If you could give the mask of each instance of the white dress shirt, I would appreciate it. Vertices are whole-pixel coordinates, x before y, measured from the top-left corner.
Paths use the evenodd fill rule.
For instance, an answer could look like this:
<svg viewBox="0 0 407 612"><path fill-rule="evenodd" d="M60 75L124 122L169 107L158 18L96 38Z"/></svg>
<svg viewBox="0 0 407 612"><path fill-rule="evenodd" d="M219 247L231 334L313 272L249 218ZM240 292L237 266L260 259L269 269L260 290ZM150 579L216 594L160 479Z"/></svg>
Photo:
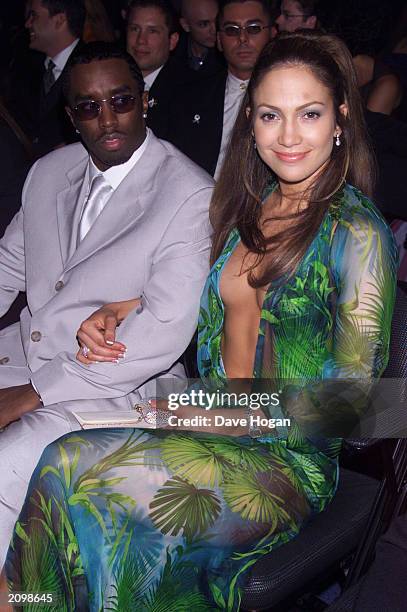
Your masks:
<svg viewBox="0 0 407 612"><path fill-rule="evenodd" d="M223 126L220 150L214 177L217 180L222 166L226 151L235 122L237 117L241 102L247 88L248 80L241 80L239 79L229 72L226 83L224 103Z"/></svg>
<svg viewBox="0 0 407 612"><path fill-rule="evenodd" d="M164 66L165 65L162 65L148 75L144 77L144 82L145 84L144 91L149 91L151 88L158 75Z"/></svg>
<svg viewBox="0 0 407 612"><path fill-rule="evenodd" d="M51 58L48 55L44 61L45 68L47 69L49 61L52 60L55 65L52 72L56 81L60 76L73 50L79 42L79 39L75 39L71 44L60 52L55 56Z"/></svg>
<svg viewBox="0 0 407 612"><path fill-rule="evenodd" d="M101 174L113 189L114 192L133 167L134 167L141 157L147 147L150 136L150 131L147 127L146 130L147 134L145 139L138 149L136 149L130 158L122 164L113 166L102 172L97 168L90 156L84 178L85 184L87 184L87 189L85 198L82 204L82 213L90 191L93 178L98 175Z"/></svg>

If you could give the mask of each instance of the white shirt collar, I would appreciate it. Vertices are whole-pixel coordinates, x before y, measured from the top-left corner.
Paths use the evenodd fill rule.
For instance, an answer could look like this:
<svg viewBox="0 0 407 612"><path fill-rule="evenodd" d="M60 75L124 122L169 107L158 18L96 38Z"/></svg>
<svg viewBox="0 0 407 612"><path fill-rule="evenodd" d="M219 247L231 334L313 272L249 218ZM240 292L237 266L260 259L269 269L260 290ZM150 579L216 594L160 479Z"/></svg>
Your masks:
<svg viewBox="0 0 407 612"><path fill-rule="evenodd" d="M102 174L106 180L115 191L119 185L139 160L147 147L150 137L150 131L147 127L146 131L147 133L145 139L138 149L136 149L130 158L122 164L116 165L111 167L104 172L101 172L96 166L90 156L89 158L88 170L89 184L89 190L93 178L99 174Z"/></svg>
<svg viewBox="0 0 407 612"><path fill-rule="evenodd" d="M229 91L245 91L249 82L249 79L245 80L238 79L236 76L234 76L229 70L227 80L227 84Z"/></svg>
<svg viewBox="0 0 407 612"><path fill-rule="evenodd" d="M77 38L67 47L61 51L55 56L51 58L47 56L44 62L46 69L50 59L54 62L55 66L54 71L56 78L60 75L64 68L73 50L80 40Z"/></svg>
<svg viewBox="0 0 407 612"><path fill-rule="evenodd" d="M144 77L145 86L144 89L145 91L149 91L158 75L164 66L165 65L163 65L158 68L148 75Z"/></svg>

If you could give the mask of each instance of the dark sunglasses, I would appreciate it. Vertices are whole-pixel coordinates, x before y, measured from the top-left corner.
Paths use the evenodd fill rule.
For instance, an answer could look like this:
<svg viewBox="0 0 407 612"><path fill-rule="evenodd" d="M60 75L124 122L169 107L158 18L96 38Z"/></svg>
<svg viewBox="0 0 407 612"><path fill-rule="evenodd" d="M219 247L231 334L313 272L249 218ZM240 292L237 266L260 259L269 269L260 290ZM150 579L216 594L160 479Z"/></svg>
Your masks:
<svg viewBox="0 0 407 612"><path fill-rule="evenodd" d="M120 114L128 113L133 110L136 104L136 97L130 94L118 94L109 98L98 101L92 100L88 100L79 103L71 109L76 119L80 121L85 121L97 118L102 109L102 103L108 102L113 112Z"/></svg>
<svg viewBox="0 0 407 612"><path fill-rule="evenodd" d="M223 29L219 30L229 37L236 37L240 36L241 31L245 31L249 36L254 36L259 34L264 29L270 28L270 25L266 26L262 26L258 24L250 24L246 26L231 25L226 25Z"/></svg>

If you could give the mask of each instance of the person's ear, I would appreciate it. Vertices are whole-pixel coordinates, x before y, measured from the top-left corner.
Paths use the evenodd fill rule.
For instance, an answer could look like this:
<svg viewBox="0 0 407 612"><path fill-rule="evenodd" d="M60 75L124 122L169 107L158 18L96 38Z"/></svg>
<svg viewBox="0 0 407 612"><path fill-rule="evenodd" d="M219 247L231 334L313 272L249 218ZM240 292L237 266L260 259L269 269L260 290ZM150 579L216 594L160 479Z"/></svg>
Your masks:
<svg viewBox="0 0 407 612"><path fill-rule="evenodd" d="M217 46L218 50L222 53L223 51L223 47L221 41L220 33L218 31L217 34Z"/></svg>
<svg viewBox="0 0 407 612"><path fill-rule="evenodd" d="M346 119L348 116L348 107L346 103L344 103L339 106L339 111Z"/></svg>
<svg viewBox="0 0 407 612"><path fill-rule="evenodd" d="M66 105L65 107L65 111L67 114L69 118L73 125L74 125L74 122L73 115L72 111L70 107Z"/></svg>
<svg viewBox="0 0 407 612"><path fill-rule="evenodd" d="M66 104L65 109L65 111L67 114L71 122L77 133L79 133L79 131L77 128L72 111L72 109L68 106Z"/></svg>
<svg viewBox="0 0 407 612"><path fill-rule="evenodd" d="M306 26L306 28L311 29L315 29L317 25L317 18L315 15L307 18L305 22Z"/></svg>
<svg viewBox="0 0 407 612"><path fill-rule="evenodd" d="M248 105L245 110L246 114L246 116L249 120L251 113L251 109Z"/></svg>
<svg viewBox="0 0 407 612"><path fill-rule="evenodd" d="M66 14L62 12L61 13L57 13L53 18L55 29L60 30L64 29L67 25L67 21Z"/></svg>
<svg viewBox="0 0 407 612"><path fill-rule="evenodd" d="M348 108L346 103L344 103L339 106L339 110L340 114L347 118L348 114ZM341 136L340 135L342 134L342 130L338 123L337 125L336 123L335 130L335 135Z"/></svg>
<svg viewBox="0 0 407 612"><path fill-rule="evenodd" d="M170 35L170 51L173 51L176 47L178 43L179 39L179 34L178 32L174 32L174 33Z"/></svg>
<svg viewBox="0 0 407 612"><path fill-rule="evenodd" d="M188 22L184 17L180 17L179 21L181 26L185 32L190 32L190 27Z"/></svg>

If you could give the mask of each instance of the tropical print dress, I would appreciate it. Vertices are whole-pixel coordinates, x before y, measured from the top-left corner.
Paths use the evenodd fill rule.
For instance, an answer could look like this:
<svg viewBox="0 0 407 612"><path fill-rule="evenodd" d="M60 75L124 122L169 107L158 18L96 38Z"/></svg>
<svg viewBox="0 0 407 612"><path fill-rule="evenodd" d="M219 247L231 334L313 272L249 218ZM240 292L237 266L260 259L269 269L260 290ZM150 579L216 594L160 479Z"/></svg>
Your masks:
<svg viewBox="0 0 407 612"><path fill-rule="evenodd" d="M340 447L340 439L307 439L295 425L287 431L281 430L275 435L230 437L203 433L132 429L82 431L66 435L46 449L32 477L24 508L16 525L6 564L7 576L13 591L54 594L54 604L45 610L168 612L223 610L239 611L242 588L256 560L293 538L310 517L324 510L334 495L338 480L337 458ZM286 380L301 380L305 389L327 378L378 377L386 365L396 278L396 252L391 232L371 202L347 185L332 204L294 276L267 291L262 308L253 378L271 379L284 386ZM210 272L203 294L199 322L198 359L201 377L222 383L226 378L220 351L224 312L218 284L224 267L240 239L237 231L232 232L222 253Z"/></svg>

